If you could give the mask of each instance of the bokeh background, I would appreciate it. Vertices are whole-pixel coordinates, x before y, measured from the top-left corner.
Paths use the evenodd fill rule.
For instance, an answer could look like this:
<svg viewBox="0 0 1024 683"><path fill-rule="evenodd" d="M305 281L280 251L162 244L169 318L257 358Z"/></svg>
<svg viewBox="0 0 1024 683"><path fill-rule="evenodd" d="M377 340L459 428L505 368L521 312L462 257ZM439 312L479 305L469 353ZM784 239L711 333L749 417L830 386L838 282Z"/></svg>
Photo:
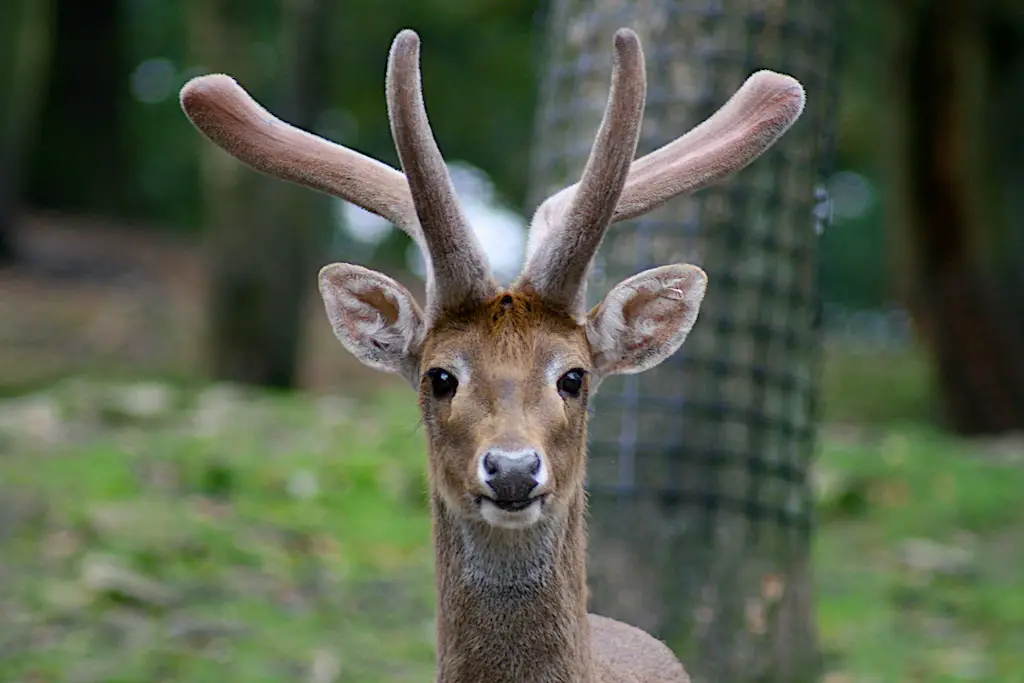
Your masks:
<svg viewBox="0 0 1024 683"><path fill-rule="evenodd" d="M689 345L658 379L613 383L595 409L614 429L595 432L592 577L599 606L666 637L699 680L869 682L1024 681L1024 126L1024 15L1019 0L722 0L389 0L331 3L321 0L4 0L0 19L0 682L209 681L420 681L433 679L433 586L423 438L412 394L400 380L362 368L335 342L316 293L316 270L341 259L381 269L422 295L422 261L403 232L349 204L257 175L204 141L180 111L177 91L193 75L226 71L283 119L397 166L385 112L383 80L389 42L405 26L420 32L427 109L460 195L498 274L508 281L521 264L529 215L546 192L576 179L606 95L611 33L622 24L643 35L651 82L643 148L666 143L712 112L754 69L769 68L796 74L808 89L808 111L778 147L726 185L673 203L652 221L624 227L606 247L592 290L601 295L614 280L676 255L709 269L712 291ZM729 477L706 477L714 460L750 462L741 483L785 479L777 498L728 512ZM713 522L714 533L694 533L691 509L743 518L775 541ZM652 562L621 540L645 527L657 535L633 534L654 551ZM658 479L657 504L644 502L644 477ZM722 451L739 430L761 435ZM752 262L772 276L743 280ZM744 596L729 606L708 592ZM787 295L765 299L766 281ZM795 496L797 512L774 510ZM643 435L671 435L653 446Z"/></svg>

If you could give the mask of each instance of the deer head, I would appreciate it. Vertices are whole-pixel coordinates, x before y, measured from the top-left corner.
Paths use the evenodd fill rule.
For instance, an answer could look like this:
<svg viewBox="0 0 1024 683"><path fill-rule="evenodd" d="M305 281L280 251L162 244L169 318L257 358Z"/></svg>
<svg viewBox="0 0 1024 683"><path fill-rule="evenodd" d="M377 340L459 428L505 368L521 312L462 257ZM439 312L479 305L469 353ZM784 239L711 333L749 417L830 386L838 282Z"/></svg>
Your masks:
<svg viewBox="0 0 1024 683"><path fill-rule="evenodd" d="M699 267L683 264L664 265L620 281L592 311L584 310L585 278L606 231L611 224L644 214L676 196L695 191L740 170L769 148L798 117L804 106L804 90L794 78L768 71L755 72L716 114L675 141L634 161L645 98L644 58L637 34L624 28L614 35L614 60L608 104L581 180L544 201L532 219L526 262L518 279L507 289L500 288L456 198L450 176L430 128L422 96L417 35L408 29L397 34L390 52L386 80L387 108L402 171L284 123L263 109L228 75L208 75L191 80L181 91L181 106L199 130L228 153L259 171L339 197L383 217L408 233L423 251L427 262L426 306L421 309L407 289L385 275L354 264L334 263L320 270L319 285L328 318L340 343L367 366L402 375L416 388L429 439L431 481L435 495L455 518L508 530L531 527L544 518L560 518L583 486L588 395L605 376L649 370L677 350L695 323L708 279Z"/></svg>

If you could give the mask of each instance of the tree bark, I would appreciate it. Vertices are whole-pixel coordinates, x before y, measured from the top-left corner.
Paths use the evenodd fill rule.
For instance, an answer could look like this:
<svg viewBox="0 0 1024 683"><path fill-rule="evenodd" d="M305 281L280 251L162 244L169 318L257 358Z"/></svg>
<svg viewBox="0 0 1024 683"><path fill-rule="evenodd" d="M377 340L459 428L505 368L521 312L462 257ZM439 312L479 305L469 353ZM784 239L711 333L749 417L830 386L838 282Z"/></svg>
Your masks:
<svg viewBox="0 0 1024 683"><path fill-rule="evenodd" d="M17 259L15 232L22 196L22 182L31 140L36 133L35 121L47 76L49 56L52 41L50 32L52 9L50 0L10 0L0 11L0 60L6 76L0 80L4 85L0 90L0 265Z"/></svg>
<svg viewBox="0 0 1024 683"><path fill-rule="evenodd" d="M897 61L907 67L894 71L893 92L901 122L902 141L893 164L896 205L894 212L903 249L901 293L932 362L937 391L947 426L960 434L994 434L1024 428L1024 297L1020 297L1019 255L1006 259L1021 234L1020 189L999 191L1007 177L1021 177L1021 159L1009 159L1006 149L1024 150L1015 132L1024 109L1007 94L1007 88L1020 81L1020 49L1001 45L991 29L1020 30L1007 19L992 22L995 3L964 0L939 0L903 5L903 16L896 18L904 30L896 35Z"/></svg>
<svg viewBox="0 0 1024 683"><path fill-rule="evenodd" d="M607 96L612 33L622 25L636 29L644 42L648 76L648 100L637 157L672 141L718 109L754 70L765 68L791 73L803 83L808 95L806 113L775 147L731 180L670 204L644 218L610 228L591 280L592 304L616 281L647 268L673 262L693 262L707 270L710 285L695 327L681 351L657 368L635 376L605 380L594 402L588 487L591 493L589 570L593 610L638 625L665 639L681 658L695 682L803 683L817 680L820 670L810 566L812 502L807 475L816 435L819 326L814 209L816 187L832 154L825 132L832 128L836 61L835 4L806 0L775 3L740 0L708 3L695 0L559 0L551 11L548 75L543 84L534 162L534 202L580 177Z"/></svg>
<svg viewBox="0 0 1024 683"><path fill-rule="evenodd" d="M202 147L211 280L208 314L211 373L219 379L283 388L295 385L305 306L315 288L316 256L326 244L328 219L326 197L250 170L205 141ZM269 108L288 122L310 131L324 108L325 37L324 0L289 0L283 7L279 68L258 67L246 55L256 36L246 7L234 0L195 0L190 8L192 41L207 68L232 74Z"/></svg>

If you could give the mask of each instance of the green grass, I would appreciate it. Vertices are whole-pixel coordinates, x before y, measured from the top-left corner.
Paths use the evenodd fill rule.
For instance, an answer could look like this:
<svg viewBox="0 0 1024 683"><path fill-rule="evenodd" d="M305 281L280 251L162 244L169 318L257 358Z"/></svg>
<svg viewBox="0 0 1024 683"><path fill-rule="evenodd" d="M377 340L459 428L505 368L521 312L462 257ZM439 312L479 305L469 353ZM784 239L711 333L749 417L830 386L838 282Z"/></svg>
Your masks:
<svg viewBox="0 0 1024 683"><path fill-rule="evenodd" d="M412 401L367 400L358 403L269 396L191 400L178 401L169 414L133 421L112 408L111 396L89 397L77 389L56 395L65 430L55 448L11 432L0 454L0 614L0 681L19 681L251 681L322 680L421 681L433 678L432 555L421 437Z"/></svg>
<svg viewBox="0 0 1024 683"><path fill-rule="evenodd" d="M423 439L411 395L352 400L239 393L223 389L132 389L68 383L28 398L0 405L0 682L79 682L427 681L433 679L433 586ZM923 428L890 426L856 438L829 430L816 470L822 523L815 546L820 632L833 683L976 681L1006 683L1024 680L1024 460L1015 449L951 441Z"/></svg>
<svg viewBox="0 0 1024 683"><path fill-rule="evenodd" d="M825 345L821 388L823 407L823 419L828 422L850 422L860 424L890 424L894 422L929 422L936 418L931 374L927 358L921 349L913 346L888 350L867 348L861 349L834 342Z"/></svg>
<svg viewBox="0 0 1024 683"><path fill-rule="evenodd" d="M819 603L819 627L824 648L837 669L856 681L916 682L973 681L1010 682L1024 680L1024 448L952 441L922 428L891 429L872 442L847 445L827 442L818 464L821 527L817 536L815 556Z"/></svg>

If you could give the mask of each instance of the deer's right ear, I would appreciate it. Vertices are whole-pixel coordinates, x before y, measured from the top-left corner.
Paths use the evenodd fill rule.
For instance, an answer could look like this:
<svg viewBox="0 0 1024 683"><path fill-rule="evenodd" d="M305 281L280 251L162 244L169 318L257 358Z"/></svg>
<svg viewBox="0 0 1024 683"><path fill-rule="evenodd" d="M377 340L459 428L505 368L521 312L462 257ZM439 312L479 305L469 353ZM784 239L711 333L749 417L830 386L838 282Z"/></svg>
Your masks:
<svg viewBox="0 0 1024 683"><path fill-rule="evenodd" d="M418 385L420 352L426 331L426 327L421 309L407 289L392 279L378 272L352 264L336 263L323 267L319 274L319 287L326 311L335 335L346 349L364 364L375 369L401 374L414 386Z"/></svg>

